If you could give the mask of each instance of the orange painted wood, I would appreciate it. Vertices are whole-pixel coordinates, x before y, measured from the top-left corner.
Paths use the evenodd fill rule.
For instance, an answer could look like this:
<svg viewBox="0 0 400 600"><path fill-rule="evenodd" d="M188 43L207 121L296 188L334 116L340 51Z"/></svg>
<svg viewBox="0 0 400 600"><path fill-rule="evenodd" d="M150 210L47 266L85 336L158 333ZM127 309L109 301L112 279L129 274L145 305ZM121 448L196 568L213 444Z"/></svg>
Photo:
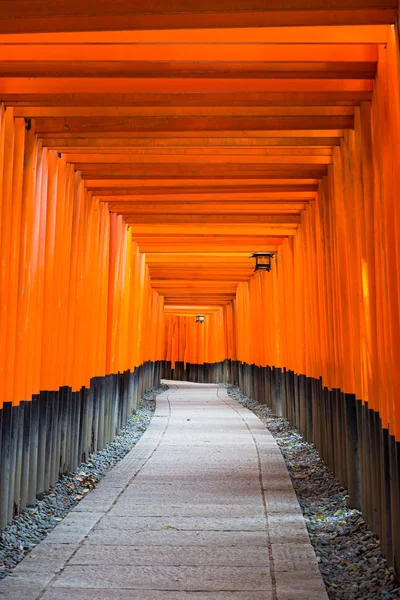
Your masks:
<svg viewBox="0 0 400 600"><path fill-rule="evenodd" d="M186 3L163 4L152 10L146 8L146 14L137 9L132 11L132 5L115 2L114 12L102 9L98 2L94 2L90 10L78 3L71 4L60 1L55 5L49 2L40 4L40 9L35 5L23 0L19 1L3 1L0 12L2 33L19 33L78 31L139 30L178 29L263 27L342 25L389 24L394 22L397 8L397 1L391 0L370 2L366 3L359 0L329 4L322 10L319 2L295 2L290 9L282 10L281 2L269 3L266 11L264 2L252 2L240 9L228 2L220 3L216 12L214 3L210 3L211 10L207 10L207 3L193 5L189 8Z"/></svg>
<svg viewBox="0 0 400 600"><path fill-rule="evenodd" d="M290 92L271 91L267 92L260 91L214 92L201 92L193 93L189 90L184 94L179 94L172 92L117 92L111 87L107 93L98 93L93 86L89 92L65 92L60 88L53 92L6 92L2 93L2 100L9 105L38 107L65 106L73 107L88 106L106 107L125 106L145 107L152 106L178 106L189 107L208 106L216 107L237 106L322 106L353 106L363 100L371 100L372 88L368 90L315 91L307 92L294 90Z"/></svg>
<svg viewBox="0 0 400 600"><path fill-rule="evenodd" d="M56 135L62 133L93 133L101 134L107 131L117 132L121 130L125 134L131 131L138 132L189 131L261 131L304 130L308 129L317 130L334 130L352 128L353 124L353 116L318 116L312 115L303 117L299 116L268 116L262 117L244 116L240 117L232 116L226 117L221 116L207 117L176 117L160 116L157 120L153 117L110 117L106 119L93 117L84 118L74 117L63 118L55 117L49 119L37 117L35 126L38 133Z"/></svg>
<svg viewBox="0 0 400 600"><path fill-rule="evenodd" d="M131 369L148 359L165 358L174 362L213 362L229 358L281 367L321 379L324 385L354 394L380 413L384 425L400 440L399 373L396 363L400 342L399 293L399 215L397 185L400 127L399 47L394 26L397 0L330 0L323 6L316 0L291 0L283 11L281 1L213 4L176 0L166 5L154 0L142 7L126 0L103 2L6 0L0 5L0 93L3 104L0 110L0 401L21 402L40 390L87 385L92 376ZM252 251L276 250L271 273L253 273ZM194 323L197 311L207 315L204 325Z"/></svg>
<svg viewBox="0 0 400 600"><path fill-rule="evenodd" d="M390 26L373 24L369 25L348 26L332 25L315 27L311 26L293 27L262 27L258 25L253 28L249 27L243 28L222 27L217 30L213 29L201 28L185 30L161 30L133 31L128 29L115 31L77 31L72 33L67 30L56 33L4 34L0 34L0 39L3 43L24 44L28 43L37 45L44 44L106 44L110 46L123 43L127 44L192 43L243 44L247 43L278 44L366 44L385 44L390 37Z"/></svg>
<svg viewBox="0 0 400 600"><path fill-rule="evenodd" d="M216 61L202 62L176 61L172 62L152 61L89 61L85 62L77 60L61 63L47 61L23 62L3 61L0 66L0 74L4 77L18 77L69 76L87 78L111 75L118 78L147 76L156 77L185 77L230 78L234 73L243 78L262 77L266 79L314 78L321 77L329 79L373 79L376 71L376 62L328 62L324 63L312 62L295 62L291 63L283 62L220 62Z"/></svg>
<svg viewBox="0 0 400 600"><path fill-rule="evenodd" d="M138 77L132 78L127 77L113 79L113 92L122 94L139 92L176 93L198 92L196 93L223 92L226 88L233 92L347 92L372 92L372 82L368 79L349 79L343 80L310 78L304 79L244 79L224 78L220 79L204 78L180 78L176 77L166 78L149 77L149 78ZM32 79L28 77L4 77L0 82L0 93L5 95L16 94L72 94L89 93L96 89L96 93L107 93L111 82L105 77L95 77L88 79L76 77L53 78L39 77Z"/></svg>
<svg viewBox="0 0 400 600"><path fill-rule="evenodd" d="M2 38L0 35L0 51L4 58L1 65L17 62L22 64L27 62L33 69L36 62L57 63L62 70L62 62L70 63L76 61L80 63L89 61L98 63L119 62L157 62L163 64L170 61L183 66L192 61L201 62L219 62L226 63L237 62L241 65L256 62L268 63L273 62L278 63L281 69L283 63L304 62L314 64L331 62L356 63L376 63L378 59L378 47L374 44L319 44L317 54L313 44L303 44L299 46L268 43L267 35L262 43L240 44L221 44L199 43L182 46L178 43L152 44L123 44L103 44L77 43L69 44L61 43L26 45L28 44L2 44Z"/></svg>

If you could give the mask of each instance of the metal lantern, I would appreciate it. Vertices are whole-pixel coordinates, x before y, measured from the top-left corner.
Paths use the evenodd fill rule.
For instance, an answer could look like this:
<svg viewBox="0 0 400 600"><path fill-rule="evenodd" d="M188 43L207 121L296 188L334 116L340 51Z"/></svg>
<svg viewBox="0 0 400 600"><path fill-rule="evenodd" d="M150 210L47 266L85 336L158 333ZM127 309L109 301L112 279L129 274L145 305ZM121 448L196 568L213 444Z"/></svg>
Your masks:
<svg viewBox="0 0 400 600"><path fill-rule="evenodd" d="M251 258L255 258L255 267L254 271L260 270L271 271L271 259L275 254L275 252L256 252L252 254Z"/></svg>
<svg viewBox="0 0 400 600"><path fill-rule="evenodd" d="M199 314L197 315L196 316L196 323L202 323L205 321L205 317L204 314Z"/></svg>

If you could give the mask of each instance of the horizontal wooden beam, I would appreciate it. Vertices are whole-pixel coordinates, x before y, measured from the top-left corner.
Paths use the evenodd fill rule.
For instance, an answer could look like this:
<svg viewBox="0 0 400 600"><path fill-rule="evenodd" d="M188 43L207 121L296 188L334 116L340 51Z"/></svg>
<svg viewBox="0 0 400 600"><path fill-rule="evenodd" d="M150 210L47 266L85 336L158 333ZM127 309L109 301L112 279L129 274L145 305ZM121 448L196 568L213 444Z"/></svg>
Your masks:
<svg viewBox="0 0 400 600"><path fill-rule="evenodd" d="M135 239L140 246L146 245L152 249L148 251L152 253L169 252L199 252L203 251L212 252L236 252L240 251L245 252L269 249L276 249L277 246L281 245L287 236L266 234L264 230L261 234L253 231L239 234L220 233L207 235L203 233L200 238L197 234L190 233L186 235L180 233L172 234L161 233L157 234L136 232ZM237 247L234 246L236 241Z"/></svg>
<svg viewBox="0 0 400 600"><path fill-rule="evenodd" d="M101 132L100 137L103 139L115 140L138 139L144 143L145 140L175 140L178 138L195 140L199 143L204 145L204 140L216 138L220 140L225 140L225 145L229 145L232 140L236 140L241 136L245 139L250 138L259 139L263 142L268 143L269 138L276 138L289 141L294 138L335 137L342 138L344 135L344 129L316 130L311 129L299 130L282 130L278 133L274 130L265 130L239 131L204 131L200 130L175 132L171 131L164 131L152 132L144 131L138 132L132 131L128 132L122 131L107 131ZM79 138L82 140L99 139L99 133L87 131L87 132L79 134L75 132L58 133L57 138L66 140ZM53 134L43 132L39 135L44 141L47 138L53 138ZM30 124L34 129L35 120ZM156 146L158 142L154 142ZM165 142L167 146L169 142Z"/></svg>
<svg viewBox="0 0 400 600"><path fill-rule="evenodd" d="M288 236L283 236L277 239L278 243L271 244L261 241L257 243L257 239L262 239L261 235L257 238L255 235L248 243L235 242L227 243L229 242L219 243L215 242L203 243L203 239L198 239L196 243L191 244L175 243L175 245L171 239L167 244L163 245L147 241L142 241L135 236L135 240L138 242L140 250L145 253L149 253L162 251L164 249L173 252L181 252L193 250L199 250L206 248L211 251L216 251L220 250L231 251L243 250L250 254L256 251L270 251L275 252L279 246Z"/></svg>
<svg viewBox="0 0 400 600"><path fill-rule="evenodd" d="M42 106L14 107L14 117L28 117L32 118L39 117L45 118L54 117L102 117L152 117L156 116L165 117L171 116L186 117L195 117L204 116L208 117L229 116L325 116L351 116L355 113L353 106L199 106L117 106L91 106L72 107L59 105L61 106Z"/></svg>
<svg viewBox="0 0 400 600"><path fill-rule="evenodd" d="M204 232L205 234L210 226L214 227L214 224L222 224L224 228L228 228L235 224L243 224L244 227L250 224L263 224L267 225L274 224L284 227L291 225L299 225L301 220L300 215L294 214L261 214L257 213L231 214L228 216L224 214L195 214L183 213L171 214L167 213L159 216L155 213L149 213L145 214L124 214L125 220L132 225L133 230L140 226L147 226L155 228L169 226L181 225L191 227L198 224L205 224Z"/></svg>
<svg viewBox="0 0 400 600"><path fill-rule="evenodd" d="M265 204L277 202L308 202L316 199L316 192L300 191L276 191L241 193L233 191L228 193L208 193L201 189L196 193L182 193L181 188L172 193L167 192L158 194L135 194L112 196L102 196L97 199L103 202L108 202L110 206L115 203L125 204L133 202L138 205L143 204L143 206L153 202L157 204L159 203L170 204L188 203L193 204L199 203L205 205L210 202L214 202L218 204L227 202L245 206L250 202L261 204Z"/></svg>
<svg viewBox="0 0 400 600"><path fill-rule="evenodd" d="M175 44L179 43L190 44L256 44L333 44L337 45L350 44L386 44L390 35L390 26L377 24L347 26L330 24L325 26L277 27L262 27L260 22L255 27L237 28L230 27L226 23L216 30L200 27L196 29L181 30L177 29L167 30L131 30L127 27L122 30L88 31L80 32L63 31L55 33L47 32L25 34L19 30L16 34L5 34L0 32L0 42L10 44L80 44L106 44L110 47L121 44Z"/></svg>
<svg viewBox="0 0 400 600"><path fill-rule="evenodd" d="M203 251L212 252L235 252L240 251L244 252L261 250L282 244L283 240L286 236L269 234L264 231L260 233L253 231L242 232L238 234L220 233L205 233L203 227L203 232L200 237L195 233L188 232L186 233L179 232L175 233L169 232L136 232L134 236L140 246L147 245L152 247L151 252L199 252ZM236 241L237 247L234 246Z"/></svg>
<svg viewBox="0 0 400 600"><path fill-rule="evenodd" d="M0 81L0 94L58 94L62 92L66 94L80 94L89 93L108 94L111 84L113 92L122 94L139 92L174 93L192 93L225 92L228 88L230 92L343 92L372 92L373 82L369 79L351 79L347 80L325 79L273 79L255 78L251 79L229 78L218 79L208 78L159 78L155 77L119 78L95 77L88 79L77 77L64 77L54 78L38 77L34 78L24 77L3 77Z"/></svg>
<svg viewBox="0 0 400 600"><path fill-rule="evenodd" d="M190 262L198 260L204 262L219 262L217 261L226 262L248 262L248 253L242 252L233 252L229 253L223 252L214 253L206 252L176 253L160 252L146 255L146 263L159 262L168 262L172 260L179 262Z"/></svg>
<svg viewBox="0 0 400 600"><path fill-rule="evenodd" d="M187 44L171 43L143 44L137 43L103 44L85 43L67 44L63 43L27 44L2 44L0 38L1 69L8 64L20 65L26 63L34 70L37 62L47 66L51 69L52 65L60 63L59 68L70 65L77 69L81 64L94 62L106 64L111 63L160 63L168 73L168 63L172 62L186 69L194 66L190 63L241 63L278 63L281 69L286 63L304 63L308 65L322 63L367 63L376 63L378 59L377 44L318 44L318 53L315 53L315 44L287 44L251 43L247 44L195 43Z"/></svg>
<svg viewBox="0 0 400 600"><path fill-rule="evenodd" d="M236 268L232 266L228 268L222 264L211 267L207 264L203 265L195 265L191 266L185 265L168 265L162 264L158 267L154 266L150 267L150 272L152 279L160 280L181 279L190 280L205 279L213 280L217 279L223 281L234 281L245 279L252 275L254 271L253 265L246 265L246 267Z"/></svg>
<svg viewBox="0 0 400 600"><path fill-rule="evenodd" d="M221 257L214 257L214 260L206 259L200 260L199 258L185 261L180 258L175 258L177 253L171 253L168 260L162 260L148 263L150 272L153 273L160 269L165 269L166 273L176 270L181 270L187 273L194 269L198 269L199 271L210 270L210 273L224 270L228 273L235 272L247 272L252 270L253 262L247 253L240 259L234 257L222 259Z"/></svg>
<svg viewBox="0 0 400 600"><path fill-rule="evenodd" d="M233 290L237 288L237 284L241 282L247 281L254 275L254 269L251 269L246 272L236 272L224 273L222 270L218 272L213 272L201 271L194 269L191 273L177 270L164 273L162 270L152 273L152 286L162 292L162 290L179 290L173 284L169 286L169 282L178 279L189 289L194 289L191 284L195 283L206 289L216 289L209 287L209 281L215 281L218 291L224 292ZM154 280L166 282L164 287L157 284L153 284ZM225 284L229 287L224 287ZM218 285L220 282L221 286Z"/></svg>
<svg viewBox="0 0 400 600"><path fill-rule="evenodd" d="M304 185L294 180L288 180L284 183L277 185L270 185L268 180L264 180L261 184L255 179L253 184L251 180L242 181L238 179L236 184L231 182L227 185L222 184L220 180L213 180L213 183L205 182L205 180L199 180L183 186L179 186L179 180L176 180L177 185L175 187L171 181L169 185L157 186L158 182L151 181L152 187L141 187L139 183L130 185L129 182L122 183L118 180L106 181L103 188L102 182L97 181L94 185L91 180L86 180L85 183L89 191L93 191L94 195L99 198L106 197L109 199L113 196L118 197L121 195L140 194L144 196L146 192L150 195L156 195L182 193L180 194L209 193L213 194L228 193L242 193L247 194L275 192L283 196L287 193L300 192L309 192L316 193L318 189L318 180L312 183L304 183ZM145 179L142 183L147 183ZM124 188L119 186L124 184Z"/></svg>
<svg viewBox="0 0 400 600"><path fill-rule="evenodd" d="M92 86L88 92L75 86L75 91L64 91L59 87L52 92L38 90L29 92L22 89L11 91L2 90L1 98L7 105L26 106L96 106L100 107L131 106L180 106L184 107L197 106L303 106L352 106L371 99L372 93L372 88L367 90L352 89L319 91L294 90L290 91L243 91L239 92L227 91L228 87L221 91L195 92L189 90L185 93L160 91L148 92L141 90L134 92L129 92L125 90L115 90L108 78L107 89L100 91Z"/></svg>
<svg viewBox="0 0 400 600"><path fill-rule="evenodd" d="M171 178L169 179L191 178L193 182L200 180L208 180L212 178L218 180L228 180L240 182L244 177L248 180L258 180L262 178L297 180L301 178L308 179L319 179L327 173L327 165L264 165L241 165L241 163L233 163L225 165L216 164L212 165L192 165L185 163L173 163L175 164L141 165L111 165L107 164L92 166L88 164L82 165L78 168L84 179L93 180L94 177L99 181L119 181L131 178L137 180L149 180L156 186L158 179Z"/></svg>
<svg viewBox="0 0 400 600"><path fill-rule="evenodd" d="M153 161L164 160L159 157L175 157L175 160L180 160L180 157L193 156L197 160L210 158L211 162L227 156L231 161L236 157L240 160L252 157L268 157L272 159L284 157L289 159L288 157L294 158L301 157L307 158L318 157L332 157L334 148L326 147L314 147L310 148L300 147L290 147L244 148L227 146L214 148L199 147L179 148L174 147L158 148L132 148L128 151L120 148L113 149L101 148L95 148L85 151L81 149L63 152L67 162L135 162L145 155L146 161L150 161L150 157L155 157Z"/></svg>
<svg viewBox="0 0 400 600"><path fill-rule="evenodd" d="M219 213L225 215L232 214L240 215L243 214L266 214L277 213L298 212L304 209L307 203L294 201L284 202L239 202L235 203L209 202L188 203L178 202L164 202L160 201L159 203L142 203L132 202L110 203L109 208L111 212L115 212L119 214L130 214L132 217L142 215L150 218L157 219L159 215L195 215Z"/></svg>
<svg viewBox="0 0 400 600"><path fill-rule="evenodd" d="M332 146L339 145L342 136L336 135L331 137L299 136L295 135L290 138L285 136L279 137L264 136L253 137L209 137L205 136L201 137L158 138L154 137L136 138L103 138L93 137L81 139L80 137L54 138L46 136L42 138L42 146L56 149L60 152L86 152L123 153L152 151L154 153L166 151L190 150L194 152L199 151L234 151L238 152L242 150L267 151L276 151L281 147L288 147L295 151L299 148L304 150L315 148L327 148L331 150Z"/></svg>
<svg viewBox="0 0 400 600"><path fill-rule="evenodd" d="M83 78L88 79L102 77L118 78L155 77L163 79L167 77L220 79L237 77L250 79L260 77L266 79L315 78L319 77L329 79L374 79L376 72L376 62L344 62L243 62L191 62L187 61L171 62L156 61L152 62L140 61L71 61L67 62L47 61L16 62L2 60L0 64L0 76L5 77L46 77L50 78L65 77Z"/></svg>
<svg viewBox="0 0 400 600"><path fill-rule="evenodd" d="M254 116L184 117L180 116L164 117L89 117L85 118L75 117L66 117L40 118L35 119L35 130L39 136L43 134L49 134L56 135L61 133L78 134L94 133L99 134L107 132L121 132L126 133L144 131L148 132L209 131L267 131L320 130L333 130L348 129L353 127L353 116L329 116L325 115L289 116Z"/></svg>
<svg viewBox="0 0 400 600"><path fill-rule="evenodd" d="M297 222L289 224L285 222L279 223L268 223L263 224L253 223L242 224L228 223L213 223L208 225L195 223L175 224L171 223L165 224L141 224L129 223L134 240L137 234L147 234L151 233L161 235L169 234L174 235L178 233L186 232L187 234L199 236L206 235L238 235L283 236L294 235L298 226ZM201 239L197 242L201 245Z"/></svg>
<svg viewBox="0 0 400 600"><path fill-rule="evenodd" d="M321 145L337 145L345 132L341 130L304 130L282 131L278 133L273 131L231 132L180 132L178 137L175 132L159 132L155 134L147 132L137 133L133 132L123 135L121 131L112 133L106 132L101 135L87 133L79 136L67 133L59 134L55 137L50 134L40 134L44 145L53 145L58 149L62 147L103 147L128 148L132 146L152 148L197 146L204 147L228 147L289 146Z"/></svg>
<svg viewBox="0 0 400 600"><path fill-rule="evenodd" d="M195 317L199 313L206 315L211 315L218 311L220 307L212 306L207 307L199 306L184 306L180 308L179 307L175 308L175 305L167 305L166 307L164 303L164 314L174 316Z"/></svg>
<svg viewBox="0 0 400 600"><path fill-rule="evenodd" d="M195 306L177 305L167 304L169 305L164 305L164 313L172 313L175 311L181 311L186 312L189 314L196 314L192 311L196 310ZM215 306L199 305L198 308L202 308L204 312L207 312L211 314L216 312L218 310Z"/></svg>
<svg viewBox="0 0 400 600"><path fill-rule="evenodd" d="M170 147L152 148L146 147L126 149L122 148L109 149L105 148L94 148L87 150L73 149L62 152L68 162L133 162L140 160L142 156L146 156L146 161L150 161L150 157L154 157L154 161L165 160L160 157L168 157L166 161L173 157L178 161L182 157L192 156L197 160L203 159L218 160L222 157L227 157L231 160L238 156L240 161L244 158L257 157L269 157L273 159L283 157L303 157L307 158L316 157L333 157L333 147L297 147L293 146L263 147L250 148L230 146L209 148L201 146L199 147Z"/></svg>
<svg viewBox="0 0 400 600"><path fill-rule="evenodd" d="M222 11L228 14L239 15L246 11L276 12L282 10L282 2L278 0L269 0L267 8L264 0L243 0L239 2L232 0L220 0L217 8L212 0L203 0L201 4L191 0L169 0L167 6L163 0L147 0L145 6L128 0L114 0L112 7L105 0L87 0L83 3L79 0L60 0L56 3L50 0L2 0L0 11L0 17L4 19L19 19L23 21L29 18L39 18L45 15L49 18L75 16L83 19L92 17L97 18L101 16L106 19L116 16L121 16L125 17L134 16L138 18L154 15L158 18L169 15L199 15L206 14L212 16ZM300 10L327 12L334 10L341 11L397 8L397 2L393 0L326 0L322 7L319 0L288 0L285 5L285 12L296 12Z"/></svg>
<svg viewBox="0 0 400 600"><path fill-rule="evenodd" d="M185 282L178 278L173 280L171 279L166 280L162 279L156 279L152 278L152 287L170 287L183 288L188 289L188 287L205 289L205 287L214 289L219 287L218 282L212 279L200 282L195 280L189 283ZM221 283L220 289L224 290L229 288L234 289L238 286L234 281L225 281Z"/></svg>
<svg viewBox="0 0 400 600"><path fill-rule="evenodd" d="M220 278L229 281L234 281L237 275L242 276L247 276L253 273L254 266L248 257L246 263L229 263L225 262L213 263L181 263L177 262L153 264L149 265L149 271L153 279L158 279L163 280L187 278L196 279L198 274L202 276L208 275L210 279L215 279L216 274ZM172 275L177 273L176 277Z"/></svg>
<svg viewBox="0 0 400 600"><path fill-rule="evenodd" d="M219 307L231 304L232 300L235 300L236 294L232 295L222 296L214 296L208 295L200 298L197 294L190 297L186 296L185 298L175 294L176 295L164 295L164 304L169 304L173 305L185 303L185 305L189 305L198 306L202 303L208 305L213 305Z"/></svg>
<svg viewBox="0 0 400 600"><path fill-rule="evenodd" d="M66 154L66 161L74 164L76 169L83 170L88 166L99 165L103 166L116 165L120 166L125 165L144 164L148 165L163 164L193 164L216 165L225 164L258 165L279 165L283 164L298 165L302 164L315 165L325 165L332 164L332 156L304 155L297 155L293 153L290 155L265 155L267 156L239 154L227 155L222 153L217 155L203 154L205 155L185 154L165 154L161 155L131 154L120 155L100 154L101 155L91 154L84 155L76 154Z"/></svg>
<svg viewBox="0 0 400 600"><path fill-rule="evenodd" d="M208 11L207 1L197 5L194 10L188 10L187 2L181 2L181 6L174 9L165 3L158 9L157 13L152 13L146 8L146 14L139 10L132 10L132 3L123 10L116 8L122 3L113 1L113 12L101 8L100 2L94 2L91 14L87 9L88 1L80 3L80 9L59 0L55 3L46 1L29 5L29 0L3 0L0 4L0 33L73 32L124 30L158 30L175 29L268 27L385 24L393 24L396 18L397 0L375 0L375 5L371 7L372 1L366 2L354 0L342 1L337 5L330 3L321 10L320 0L297 2L291 10L286 7L282 10L282 3L269 2L267 11L264 2L260 2L258 8L251 8L256 3L247 1L241 10L225 9L226 2L219 2L217 12L214 2Z"/></svg>
<svg viewBox="0 0 400 600"><path fill-rule="evenodd" d="M315 187L318 183L318 178L309 178L305 179L301 178L289 181L284 178L277 178L273 179L265 178L260 178L256 180L243 178L225 181L223 185L219 179L209 178L211 179L204 179L200 182L196 182L196 188L192 193L202 193L203 189L215 186L219 188L218 193L225 193L223 188L227 188L225 194L233 190L229 188L235 187L237 193L250 193L280 192L317 191ZM183 178L178 180L165 178L166 179L158 179L157 182L138 179L120 179L118 180L88 179L84 182L88 188L93 190L107 186L114 188L137 187L143 195L148 192L154 194L153 188L164 189L174 188L174 192L179 193L187 193L189 187L193 186L194 182L192 178ZM248 186L248 189L241 191L240 186ZM267 188L257 190L256 187Z"/></svg>

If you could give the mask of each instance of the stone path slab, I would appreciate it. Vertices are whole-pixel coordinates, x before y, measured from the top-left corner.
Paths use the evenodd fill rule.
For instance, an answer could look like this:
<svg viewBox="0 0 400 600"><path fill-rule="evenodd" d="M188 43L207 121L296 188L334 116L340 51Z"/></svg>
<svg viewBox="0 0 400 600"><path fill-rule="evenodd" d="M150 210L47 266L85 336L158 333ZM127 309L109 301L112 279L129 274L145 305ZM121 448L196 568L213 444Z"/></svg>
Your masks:
<svg viewBox="0 0 400 600"><path fill-rule="evenodd" d="M20 563L11 576L0 582L0 598L7 600L328 600L305 525L284 461L272 436L255 415L229 397L225 388L215 385L168 382L170 389L159 396L155 415L149 427L137 445L63 521Z"/></svg>

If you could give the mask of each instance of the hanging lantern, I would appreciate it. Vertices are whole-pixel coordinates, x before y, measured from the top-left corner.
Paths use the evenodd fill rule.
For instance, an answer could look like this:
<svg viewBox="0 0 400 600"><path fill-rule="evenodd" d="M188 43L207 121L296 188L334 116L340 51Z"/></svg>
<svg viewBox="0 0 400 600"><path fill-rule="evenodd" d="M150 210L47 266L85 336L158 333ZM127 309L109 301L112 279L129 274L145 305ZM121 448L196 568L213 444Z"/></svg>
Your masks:
<svg viewBox="0 0 400 600"><path fill-rule="evenodd" d="M196 316L196 323L202 323L205 321L205 317L204 314L199 314L197 315Z"/></svg>
<svg viewBox="0 0 400 600"><path fill-rule="evenodd" d="M256 252L252 254L251 258L255 258L255 267L254 271L260 270L271 271L271 259L275 254L275 252Z"/></svg>

